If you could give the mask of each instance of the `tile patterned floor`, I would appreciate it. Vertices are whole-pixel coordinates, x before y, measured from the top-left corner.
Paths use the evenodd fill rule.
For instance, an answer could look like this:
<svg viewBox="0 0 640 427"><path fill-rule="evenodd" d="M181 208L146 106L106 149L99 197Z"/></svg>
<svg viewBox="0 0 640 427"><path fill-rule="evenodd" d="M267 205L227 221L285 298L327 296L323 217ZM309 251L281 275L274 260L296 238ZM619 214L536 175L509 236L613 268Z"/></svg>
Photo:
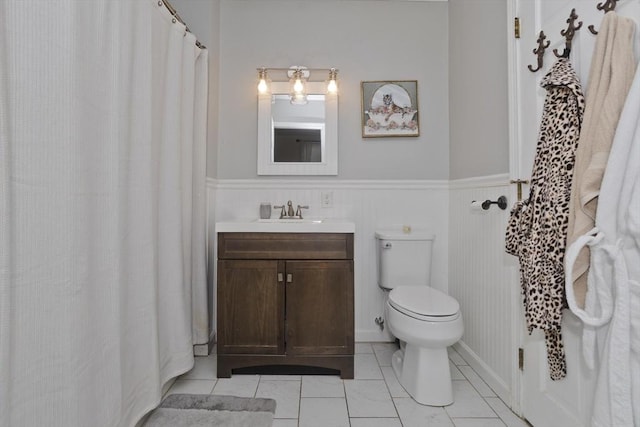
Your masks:
<svg viewBox="0 0 640 427"><path fill-rule="evenodd" d="M390 365L391 356L397 347L392 343L356 343L355 367L355 380L343 380L336 376L278 375L234 375L229 379L216 379L216 356L197 357L194 369L178 378L166 394L178 393L219 394L252 397L268 397L276 400L277 405L273 427L496 427L527 427L527 424L510 411L506 406L454 349L449 349L455 403L446 407L432 407L420 405L413 401L399 383Z"/></svg>

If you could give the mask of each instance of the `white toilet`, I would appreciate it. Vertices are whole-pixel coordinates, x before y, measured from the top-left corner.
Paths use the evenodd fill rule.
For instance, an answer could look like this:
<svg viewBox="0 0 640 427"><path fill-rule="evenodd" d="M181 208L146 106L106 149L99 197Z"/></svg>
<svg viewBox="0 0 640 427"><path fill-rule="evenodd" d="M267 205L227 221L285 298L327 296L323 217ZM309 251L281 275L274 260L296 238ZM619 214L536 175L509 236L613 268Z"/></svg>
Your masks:
<svg viewBox="0 0 640 427"><path fill-rule="evenodd" d="M445 406L453 403L452 383L448 359L447 348L459 340L463 333L463 323L459 304L455 299L441 291L430 287L432 248L435 235L424 232L416 232L404 233L400 230L381 230L375 233L377 246L378 285L385 291L384 322L393 336L400 340L401 348L392 355L392 366L397 377L404 388L418 403L434 406Z"/></svg>

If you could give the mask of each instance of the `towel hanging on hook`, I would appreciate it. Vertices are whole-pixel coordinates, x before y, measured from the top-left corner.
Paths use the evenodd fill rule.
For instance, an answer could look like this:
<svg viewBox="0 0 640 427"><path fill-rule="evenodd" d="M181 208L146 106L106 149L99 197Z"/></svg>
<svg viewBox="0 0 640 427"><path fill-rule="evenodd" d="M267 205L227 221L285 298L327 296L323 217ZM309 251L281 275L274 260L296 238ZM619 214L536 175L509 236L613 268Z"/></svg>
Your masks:
<svg viewBox="0 0 640 427"><path fill-rule="evenodd" d="M575 11L575 8L573 8L568 19L565 21L568 23L568 27L560 32L563 37L565 37L565 47L563 53L559 54L557 49L553 49L555 56L559 58L569 58L571 50L572 44L572 40L576 32L581 28L583 23L582 21L578 22L577 27L574 22L577 20L578 16Z"/></svg>

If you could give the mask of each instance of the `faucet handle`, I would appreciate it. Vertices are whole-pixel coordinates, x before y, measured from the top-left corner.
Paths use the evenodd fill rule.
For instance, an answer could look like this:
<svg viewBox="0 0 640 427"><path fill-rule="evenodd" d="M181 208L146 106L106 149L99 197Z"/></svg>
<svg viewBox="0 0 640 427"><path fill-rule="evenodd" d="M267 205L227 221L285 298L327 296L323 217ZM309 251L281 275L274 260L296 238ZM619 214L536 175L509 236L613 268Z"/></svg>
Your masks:
<svg viewBox="0 0 640 427"><path fill-rule="evenodd" d="M299 205L297 207L296 216L302 219L302 209L309 209L309 206L307 205L303 206Z"/></svg>
<svg viewBox="0 0 640 427"><path fill-rule="evenodd" d="M276 209L281 209L280 218L281 219L285 217L286 215L286 206L284 205L278 206L274 205L273 208Z"/></svg>

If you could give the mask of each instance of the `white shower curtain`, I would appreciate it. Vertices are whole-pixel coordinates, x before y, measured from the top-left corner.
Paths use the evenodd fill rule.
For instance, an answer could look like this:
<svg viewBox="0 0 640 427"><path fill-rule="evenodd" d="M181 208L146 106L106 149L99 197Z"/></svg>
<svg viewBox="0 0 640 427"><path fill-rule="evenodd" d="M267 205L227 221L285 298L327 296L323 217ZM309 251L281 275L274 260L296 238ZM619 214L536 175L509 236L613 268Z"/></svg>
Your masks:
<svg viewBox="0 0 640 427"><path fill-rule="evenodd" d="M0 425L4 427L47 426L131 426L160 400L163 383L193 366L192 343L206 323L205 244L204 213L207 52L195 46L195 38L156 0L58 0L0 1Z"/></svg>

